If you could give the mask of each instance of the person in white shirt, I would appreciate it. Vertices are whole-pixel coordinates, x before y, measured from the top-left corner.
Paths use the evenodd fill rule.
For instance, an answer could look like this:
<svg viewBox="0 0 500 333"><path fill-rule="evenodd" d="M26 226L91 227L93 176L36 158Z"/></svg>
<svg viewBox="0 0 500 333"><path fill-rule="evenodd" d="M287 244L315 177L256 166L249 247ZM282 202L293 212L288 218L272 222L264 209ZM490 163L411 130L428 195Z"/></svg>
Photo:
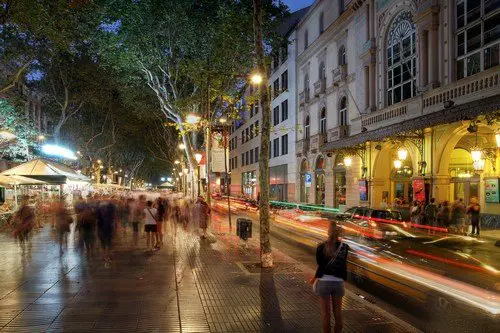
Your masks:
<svg viewBox="0 0 500 333"><path fill-rule="evenodd" d="M146 234L147 246L147 250L154 250L153 243L156 238L157 228L157 210L154 208L152 208L152 201L147 201L143 216L144 216L145 227L144 229Z"/></svg>

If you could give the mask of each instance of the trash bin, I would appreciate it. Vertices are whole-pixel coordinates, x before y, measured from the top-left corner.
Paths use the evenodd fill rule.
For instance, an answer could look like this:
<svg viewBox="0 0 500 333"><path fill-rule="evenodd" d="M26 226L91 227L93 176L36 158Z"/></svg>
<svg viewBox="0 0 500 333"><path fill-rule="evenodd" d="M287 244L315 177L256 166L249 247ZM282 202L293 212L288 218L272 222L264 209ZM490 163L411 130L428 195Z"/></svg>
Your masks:
<svg viewBox="0 0 500 333"><path fill-rule="evenodd" d="M252 237L252 221L248 219L242 218L238 218L237 221L237 228L236 232L239 237L244 240L248 240L247 239Z"/></svg>

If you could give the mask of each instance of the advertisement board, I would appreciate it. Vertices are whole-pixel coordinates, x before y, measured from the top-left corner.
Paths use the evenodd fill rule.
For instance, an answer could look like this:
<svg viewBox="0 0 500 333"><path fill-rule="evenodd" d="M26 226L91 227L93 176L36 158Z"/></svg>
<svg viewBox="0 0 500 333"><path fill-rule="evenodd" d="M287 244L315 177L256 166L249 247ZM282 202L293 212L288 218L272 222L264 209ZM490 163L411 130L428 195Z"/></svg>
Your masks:
<svg viewBox="0 0 500 333"><path fill-rule="evenodd" d="M413 190L413 199L421 203L425 203L426 198L425 197L425 183L423 179L414 179L412 184Z"/></svg>
<svg viewBox="0 0 500 333"><path fill-rule="evenodd" d="M368 201L368 181L366 180L360 180L359 183L359 189L360 201Z"/></svg>
<svg viewBox="0 0 500 333"><path fill-rule="evenodd" d="M485 201L488 203L499 203L500 201L499 183L499 179L497 178L493 178L491 179L485 179Z"/></svg>

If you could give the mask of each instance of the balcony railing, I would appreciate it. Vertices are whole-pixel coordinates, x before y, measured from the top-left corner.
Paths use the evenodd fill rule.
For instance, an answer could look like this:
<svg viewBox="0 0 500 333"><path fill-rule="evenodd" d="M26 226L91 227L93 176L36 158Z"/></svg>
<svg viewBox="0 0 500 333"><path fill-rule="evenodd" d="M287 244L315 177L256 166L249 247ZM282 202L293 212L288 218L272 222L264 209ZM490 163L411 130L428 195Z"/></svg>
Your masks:
<svg viewBox="0 0 500 333"><path fill-rule="evenodd" d="M296 155L299 156L305 156L309 150L309 139L304 139L296 142Z"/></svg>
<svg viewBox="0 0 500 333"><path fill-rule="evenodd" d="M418 96L363 116L361 122L362 126L370 130L383 126L387 126L424 115L436 112L450 106L463 104L487 97L498 95L500 84L500 73L497 68L488 70L452 83L448 85L425 92L422 96Z"/></svg>
<svg viewBox="0 0 500 333"><path fill-rule="evenodd" d="M340 81L344 81L347 77L347 64L343 64L345 65L341 65L332 71L333 77L333 82L334 84L340 82Z"/></svg>
<svg viewBox="0 0 500 333"><path fill-rule="evenodd" d="M311 152L315 153L323 146L326 141L326 135L322 133L320 133L315 135L310 138L310 148Z"/></svg>
<svg viewBox="0 0 500 333"><path fill-rule="evenodd" d="M329 130L328 135L329 133L329 140L327 141L336 141L340 139L345 138L349 136L349 125L342 125Z"/></svg>
<svg viewBox="0 0 500 333"><path fill-rule="evenodd" d="M314 93L316 97L319 97L320 95L325 93L326 89L326 78L323 78L314 83Z"/></svg>

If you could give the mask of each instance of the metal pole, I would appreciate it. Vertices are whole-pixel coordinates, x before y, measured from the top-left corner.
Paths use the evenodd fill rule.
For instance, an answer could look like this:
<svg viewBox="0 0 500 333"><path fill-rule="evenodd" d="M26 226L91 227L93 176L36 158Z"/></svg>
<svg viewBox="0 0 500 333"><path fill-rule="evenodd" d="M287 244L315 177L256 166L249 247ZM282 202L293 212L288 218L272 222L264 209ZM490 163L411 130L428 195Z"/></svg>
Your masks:
<svg viewBox="0 0 500 333"><path fill-rule="evenodd" d="M198 172L198 196L202 195L201 194L201 182L200 165L198 162L198 168L197 166Z"/></svg>
<svg viewBox="0 0 500 333"><path fill-rule="evenodd" d="M211 127L210 94L210 83L207 78L207 115L208 125L206 129L206 138L207 140L205 145L206 147L206 166L207 192L207 196L206 201L209 207L211 207L211 184L210 177L211 169L210 171L211 159L211 148L212 144L211 135ZM209 214L208 219L208 225L212 224L211 223L211 218Z"/></svg>
<svg viewBox="0 0 500 333"><path fill-rule="evenodd" d="M227 139L225 130L226 126L223 127L224 156L225 176L225 185L227 198L228 206L228 210L229 228L231 234L232 228L231 214L230 199L228 187L228 176L227 155Z"/></svg>

